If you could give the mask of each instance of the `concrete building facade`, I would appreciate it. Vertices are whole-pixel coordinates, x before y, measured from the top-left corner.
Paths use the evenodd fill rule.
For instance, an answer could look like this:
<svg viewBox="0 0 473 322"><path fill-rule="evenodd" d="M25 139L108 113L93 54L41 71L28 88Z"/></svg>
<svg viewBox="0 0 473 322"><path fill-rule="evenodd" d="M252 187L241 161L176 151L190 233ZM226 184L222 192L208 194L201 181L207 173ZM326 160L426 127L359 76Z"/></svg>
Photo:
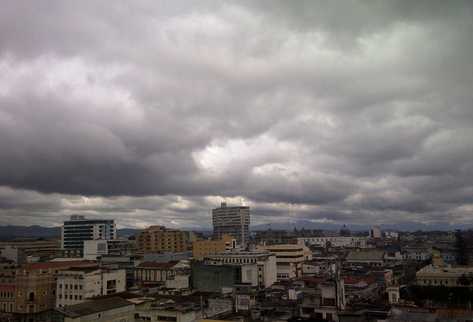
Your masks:
<svg viewBox="0 0 473 322"><path fill-rule="evenodd" d="M226 252L205 257L204 262L211 265L236 265L241 267L241 283L247 283L260 288L267 288L274 284L277 280L277 273L276 256L268 252L259 252L239 251L237 252Z"/></svg>
<svg viewBox="0 0 473 322"><path fill-rule="evenodd" d="M287 280L302 277L303 274L302 267L304 261L312 259L312 253L306 246L298 244L283 244L279 245L268 245L258 246L258 249L268 251L276 256L277 272L277 280Z"/></svg>
<svg viewBox="0 0 473 322"><path fill-rule="evenodd" d="M233 236L239 245L246 246L249 238L250 212L250 208L246 206L228 207L224 201L220 207L212 210L212 218L214 238L221 239L226 234Z"/></svg>
<svg viewBox="0 0 473 322"><path fill-rule="evenodd" d="M129 240L121 239L114 239L112 240L88 240L84 241L83 254L84 259L89 260L96 260L102 257L107 255L122 256L131 255L133 250L134 246Z"/></svg>
<svg viewBox="0 0 473 322"><path fill-rule="evenodd" d="M56 298L56 307L62 307L81 303L90 298L97 296L108 295L126 291L126 274L125 270L117 270L101 269L97 267L90 267L88 268L73 268L62 271L57 275Z"/></svg>

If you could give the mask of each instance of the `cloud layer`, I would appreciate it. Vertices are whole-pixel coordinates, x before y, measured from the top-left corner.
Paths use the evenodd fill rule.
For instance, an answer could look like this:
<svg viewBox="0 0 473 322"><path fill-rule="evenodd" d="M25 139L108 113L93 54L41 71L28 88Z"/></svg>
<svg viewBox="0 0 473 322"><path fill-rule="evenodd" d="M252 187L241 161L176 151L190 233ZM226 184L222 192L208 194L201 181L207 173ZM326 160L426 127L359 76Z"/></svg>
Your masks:
<svg viewBox="0 0 473 322"><path fill-rule="evenodd" d="M115 1L111 3L2 1L0 15L0 224L12 223L57 225L68 215L76 213L115 218L121 226L142 226L158 223L179 227L201 227L210 225L209 210L225 198L234 203L245 202L253 207L253 223L261 223L303 219L324 222L368 224L374 223L473 224L473 40L473 6L470 1L405 1L360 1L243 1L239 2L203 1Z"/></svg>

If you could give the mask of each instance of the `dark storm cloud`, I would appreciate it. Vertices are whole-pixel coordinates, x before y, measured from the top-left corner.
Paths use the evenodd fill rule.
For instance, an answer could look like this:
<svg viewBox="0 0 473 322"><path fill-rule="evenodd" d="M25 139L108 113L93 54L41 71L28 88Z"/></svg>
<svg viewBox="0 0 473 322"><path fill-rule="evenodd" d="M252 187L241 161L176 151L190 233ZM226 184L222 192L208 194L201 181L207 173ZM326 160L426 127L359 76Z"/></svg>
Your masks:
<svg viewBox="0 0 473 322"><path fill-rule="evenodd" d="M3 221L56 223L72 213L84 213L91 216L115 216L123 226L142 226L155 222L188 227L209 225L209 210L225 198L236 204L242 198L255 209L254 223L291 220L291 218L370 224L375 222L470 223L473 212L473 95L470 87L473 80L472 4L468 1L296 1L189 2L117 1L105 4L88 1L78 3L3 1L0 19L0 212Z"/></svg>

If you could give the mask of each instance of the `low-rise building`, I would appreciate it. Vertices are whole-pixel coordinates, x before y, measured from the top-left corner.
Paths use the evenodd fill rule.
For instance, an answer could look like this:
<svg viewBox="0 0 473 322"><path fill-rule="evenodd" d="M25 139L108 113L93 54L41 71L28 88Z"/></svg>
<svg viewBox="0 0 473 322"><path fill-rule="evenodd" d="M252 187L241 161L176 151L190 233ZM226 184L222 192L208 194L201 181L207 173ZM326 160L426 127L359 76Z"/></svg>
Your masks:
<svg viewBox="0 0 473 322"><path fill-rule="evenodd" d="M385 250L384 257L384 261L388 263L400 263L404 261L404 258L402 254L401 249L399 246L395 245L390 245L386 247L385 246L384 252Z"/></svg>
<svg viewBox="0 0 473 322"><path fill-rule="evenodd" d="M178 303L172 300L163 300L152 303L145 307L137 309L135 314L136 316L136 321L160 321L183 322L196 322L203 316L199 306L192 302L180 302Z"/></svg>
<svg viewBox="0 0 473 322"><path fill-rule="evenodd" d="M348 275L343 277L344 284L346 297L346 302L350 304L371 302L375 302L381 295L384 290L376 281L376 276L369 274L367 275Z"/></svg>
<svg viewBox="0 0 473 322"><path fill-rule="evenodd" d="M103 255L100 259L99 263L101 268L114 269L122 269L126 271L126 283L127 289L135 285L135 268L139 262L141 264L141 260L136 258L135 256L125 256L107 255Z"/></svg>
<svg viewBox="0 0 473 322"><path fill-rule="evenodd" d="M277 281L277 269L276 256L270 252L252 251L231 251L205 257L204 260L206 264L215 265L220 265L224 264L229 265L237 265L241 267L241 282L246 283L261 288L265 288L269 287Z"/></svg>
<svg viewBox="0 0 473 322"><path fill-rule="evenodd" d="M15 272L16 274L16 264L11 261L7 261L3 260L5 261L0 262L0 321L4 320L8 321L8 315L11 315L14 311L15 305L16 283Z"/></svg>
<svg viewBox="0 0 473 322"><path fill-rule="evenodd" d="M374 267L382 267L384 264L384 251L380 250L358 250L354 251L350 251L345 260L348 265L364 265Z"/></svg>
<svg viewBox="0 0 473 322"><path fill-rule="evenodd" d="M258 246L258 249L268 251L272 253L276 256L277 276L277 280L286 280L295 278L302 277L302 266L304 261L312 259L312 253L306 246L298 244L282 244L278 245L266 245Z"/></svg>
<svg viewBox="0 0 473 322"><path fill-rule="evenodd" d="M135 322L135 305L132 303L120 297L108 297L98 299L90 300L86 302L56 309L54 316L54 321L61 322Z"/></svg>
<svg viewBox="0 0 473 322"><path fill-rule="evenodd" d="M89 261L61 261L59 262L51 262L26 264L17 269L15 273L15 302L14 313L17 319L28 321L45 321L51 310L54 309L56 297L56 281L57 275L61 270L68 269L72 267L89 267L96 264Z"/></svg>
<svg viewBox="0 0 473 322"><path fill-rule="evenodd" d="M316 287L308 289L304 289L300 309L299 315L304 318L312 318L318 321L338 321L338 312L345 309L346 304L345 299L345 294L343 280L336 281L332 280L327 280L316 285Z"/></svg>
<svg viewBox="0 0 473 322"><path fill-rule="evenodd" d="M145 253L142 258L144 262L158 262L162 263L174 261L188 260L192 258L192 251L187 251L183 252L175 252L153 253Z"/></svg>
<svg viewBox="0 0 473 322"><path fill-rule="evenodd" d="M326 247L329 246L334 247L357 248L367 248L368 246L367 242L369 238L365 237L343 236L322 236L318 237L300 237L296 239L299 244L302 243L308 246Z"/></svg>
<svg viewBox="0 0 473 322"><path fill-rule="evenodd" d="M83 255L84 259L89 260L96 260L106 255L123 256L131 255L133 251L134 246L132 242L128 240L124 239L104 240L87 240L83 241Z"/></svg>
<svg viewBox="0 0 473 322"><path fill-rule="evenodd" d="M235 284L241 284L241 266L226 264L218 265L208 264L198 261L192 263L192 288L202 292L215 292L217 293L233 289Z"/></svg>
<svg viewBox="0 0 473 322"><path fill-rule="evenodd" d="M176 260L171 262L162 263L158 262L144 262L138 265L135 269L135 283L142 287L149 287L160 286L165 285L166 281L174 278L176 274L176 269L174 268L178 263Z"/></svg>
<svg viewBox="0 0 473 322"><path fill-rule="evenodd" d="M450 266L445 266L441 267L433 265L428 265L420 269L416 274L416 284L420 286L431 286L454 287L473 287L473 266L460 266L456 267Z"/></svg>
<svg viewBox="0 0 473 322"><path fill-rule="evenodd" d="M115 270L103 269L96 267L82 268L72 268L59 272L57 276L56 299L56 307L62 307L81 303L93 297L107 295L126 291L126 274L125 270Z"/></svg>
<svg viewBox="0 0 473 322"><path fill-rule="evenodd" d="M59 239L20 239L22 240L4 241L0 241L0 256L6 257L13 256L14 261L20 264L25 263L28 256L34 256L39 257L43 259L48 259L60 253L61 243Z"/></svg>
<svg viewBox="0 0 473 322"><path fill-rule="evenodd" d="M406 260L415 261L419 261L421 262L430 260L432 257L432 249L427 247L414 247L410 246L408 247L404 247L403 250L403 258Z"/></svg>

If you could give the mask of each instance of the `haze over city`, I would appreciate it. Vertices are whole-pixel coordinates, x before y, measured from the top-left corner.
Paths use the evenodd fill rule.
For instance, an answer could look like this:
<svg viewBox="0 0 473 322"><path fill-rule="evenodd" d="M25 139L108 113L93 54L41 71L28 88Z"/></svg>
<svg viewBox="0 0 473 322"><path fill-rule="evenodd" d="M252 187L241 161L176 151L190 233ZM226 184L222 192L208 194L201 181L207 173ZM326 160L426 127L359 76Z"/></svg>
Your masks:
<svg viewBox="0 0 473 322"><path fill-rule="evenodd" d="M119 227L143 228L153 224L176 228L205 228L211 225L210 210L225 201L230 205L250 205L252 225L305 222L314 224L381 225L453 229L473 225L473 40L472 1L403 1L56 1L0 1L0 224L59 226L71 215L80 214L92 218L114 219Z"/></svg>

